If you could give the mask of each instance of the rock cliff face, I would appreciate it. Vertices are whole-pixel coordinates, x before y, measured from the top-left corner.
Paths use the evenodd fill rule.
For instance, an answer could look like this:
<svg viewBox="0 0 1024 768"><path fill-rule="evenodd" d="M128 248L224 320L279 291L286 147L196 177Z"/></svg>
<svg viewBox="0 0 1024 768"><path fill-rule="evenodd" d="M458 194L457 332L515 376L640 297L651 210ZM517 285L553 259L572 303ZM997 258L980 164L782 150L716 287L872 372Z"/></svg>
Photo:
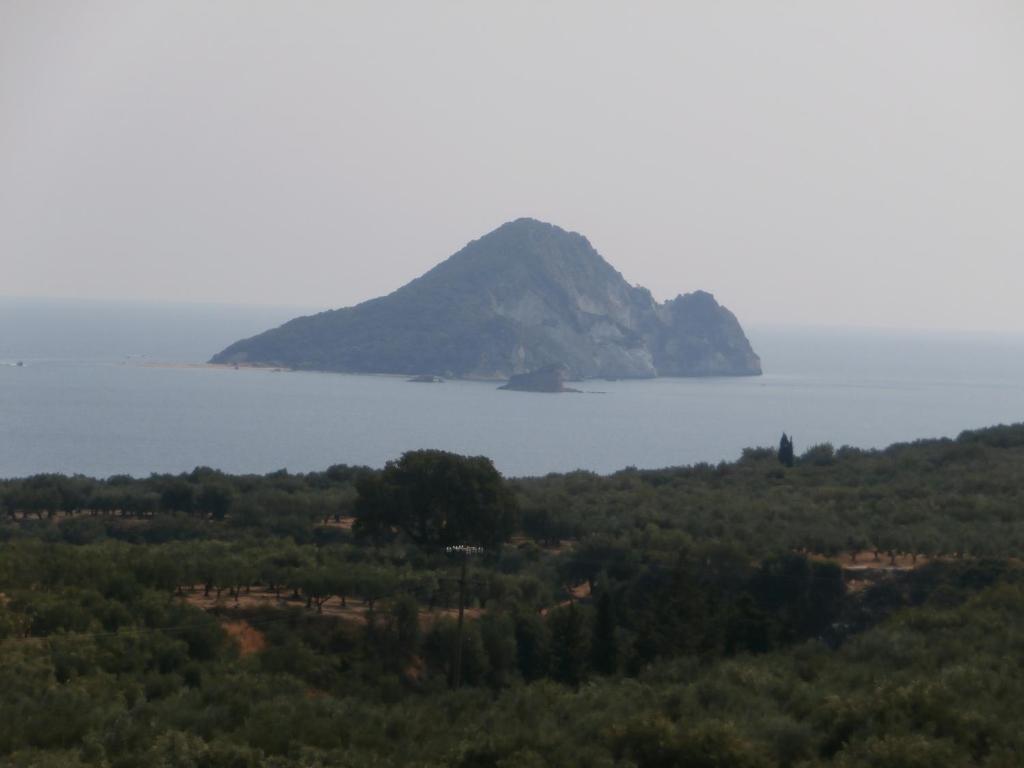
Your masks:
<svg viewBox="0 0 1024 768"><path fill-rule="evenodd" d="M701 290L658 305L646 289L632 286L594 250L585 237L532 219L520 219L504 225L467 246L419 278L388 295L351 307L294 319L280 327L231 345L213 358L211 362L259 364L313 370L433 375L500 380L555 364L564 366L571 378L760 375L760 364L734 315Z"/></svg>

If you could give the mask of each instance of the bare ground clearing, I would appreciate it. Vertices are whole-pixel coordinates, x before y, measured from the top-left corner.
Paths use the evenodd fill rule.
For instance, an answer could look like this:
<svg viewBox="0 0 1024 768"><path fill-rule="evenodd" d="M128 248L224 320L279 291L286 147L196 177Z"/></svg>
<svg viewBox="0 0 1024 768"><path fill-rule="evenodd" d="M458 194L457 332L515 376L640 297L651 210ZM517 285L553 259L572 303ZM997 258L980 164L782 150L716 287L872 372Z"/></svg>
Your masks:
<svg viewBox="0 0 1024 768"><path fill-rule="evenodd" d="M369 607L360 600L347 599L343 606L341 598L333 597L324 602L319 613L315 607L307 608L305 598L295 598L291 592L282 591L280 599L273 591L262 589L253 589L247 594L243 591L236 599L224 590L219 598L212 592L205 597L200 586L195 592L185 594L183 599L190 604L208 611L230 612L266 608L278 609L297 608L304 610L313 615L333 616L355 624L366 625ZM427 628L433 623L443 618L457 618L458 614L457 608L450 607L431 610L424 609L419 612L421 626ZM483 615L483 609L468 606L465 610L465 617L472 619L476 619Z"/></svg>
<svg viewBox="0 0 1024 768"><path fill-rule="evenodd" d="M263 651L267 645L266 639L263 633L244 620L238 619L223 622L222 626L227 634L238 643L240 655L244 657Z"/></svg>

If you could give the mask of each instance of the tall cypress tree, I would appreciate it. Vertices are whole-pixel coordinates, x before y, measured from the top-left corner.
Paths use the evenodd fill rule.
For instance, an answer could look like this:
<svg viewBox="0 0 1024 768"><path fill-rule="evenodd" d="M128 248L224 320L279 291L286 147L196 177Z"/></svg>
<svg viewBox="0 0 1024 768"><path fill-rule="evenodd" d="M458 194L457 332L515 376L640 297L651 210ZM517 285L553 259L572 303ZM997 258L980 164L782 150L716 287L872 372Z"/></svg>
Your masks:
<svg viewBox="0 0 1024 768"><path fill-rule="evenodd" d="M515 633L518 666L523 678L529 681L539 678L547 674L549 666L549 639L548 628L536 613L530 613L518 617L516 622Z"/></svg>
<svg viewBox="0 0 1024 768"><path fill-rule="evenodd" d="M794 464L794 451L792 439L783 433L779 446L778 453L778 459L785 467L792 467Z"/></svg>
<svg viewBox="0 0 1024 768"><path fill-rule="evenodd" d="M550 613L552 652L552 676L560 682L577 687L584 679L588 654L583 617L574 602L567 607Z"/></svg>
<svg viewBox="0 0 1024 768"><path fill-rule="evenodd" d="M597 609L592 632L591 653L591 665L596 672L607 675L613 674L617 671L618 661L618 649L615 634L616 626L612 601L608 589L603 589L597 603Z"/></svg>

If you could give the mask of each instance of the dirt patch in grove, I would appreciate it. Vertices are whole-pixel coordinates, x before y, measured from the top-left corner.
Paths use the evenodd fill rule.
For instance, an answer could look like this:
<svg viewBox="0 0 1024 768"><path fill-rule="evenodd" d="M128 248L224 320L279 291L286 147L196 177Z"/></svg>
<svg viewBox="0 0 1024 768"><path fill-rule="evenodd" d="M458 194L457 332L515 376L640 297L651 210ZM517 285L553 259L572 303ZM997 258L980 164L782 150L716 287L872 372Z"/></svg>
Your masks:
<svg viewBox="0 0 1024 768"><path fill-rule="evenodd" d="M268 646L264 634L255 628L246 621L238 619L223 622L222 625L225 631L238 645L241 656L245 657L262 651Z"/></svg>
<svg viewBox="0 0 1024 768"><path fill-rule="evenodd" d="M585 601L590 599L592 595L591 586L589 582L585 581L576 585L566 585L565 589L569 596L569 598L559 602L550 608L545 608L540 611L540 615L545 616L552 610L559 608L567 607L576 602Z"/></svg>
<svg viewBox="0 0 1024 768"><path fill-rule="evenodd" d="M244 611L262 608L299 608L313 614L336 617L355 624L365 625L367 621L368 605L357 599L346 599L344 606L340 597L332 597L324 602L319 613L315 606L307 608L305 598L295 598L290 591L283 591L280 598L272 591L261 589L253 589L248 593L242 592L237 599L224 590L219 598L212 590L209 596L204 596L202 588L197 588L194 592L186 593L183 598L190 604L207 611ZM433 610L419 610L420 625L425 629L441 618L458 618L458 609L453 607L445 608L438 607ZM478 619L483 613L482 609L475 607L467 607L464 612L467 619ZM380 611L384 606L379 603L376 609Z"/></svg>
<svg viewBox="0 0 1024 768"><path fill-rule="evenodd" d="M320 527L335 528L347 531L351 531L355 522L356 518L351 516L342 516L336 520L332 518L321 522Z"/></svg>
<svg viewBox="0 0 1024 768"><path fill-rule="evenodd" d="M844 571L855 572L892 571L908 571L923 567L934 560L941 559L945 560L950 558L933 558L923 555L914 556L906 553L890 554L884 551L879 551L877 558L874 550L862 550L855 553L844 553L840 555L831 556L815 553L808 555L812 560L836 562Z"/></svg>
<svg viewBox="0 0 1024 768"><path fill-rule="evenodd" d="M884 552L879 552L877 559L873 550L865 550L852 555L847 555L843 567L849 570L880 568L907 570L912 570L923 566L930 562L930 558L924 555L918 555L916 558L910 554L903 553L890 555Z"/></svg>

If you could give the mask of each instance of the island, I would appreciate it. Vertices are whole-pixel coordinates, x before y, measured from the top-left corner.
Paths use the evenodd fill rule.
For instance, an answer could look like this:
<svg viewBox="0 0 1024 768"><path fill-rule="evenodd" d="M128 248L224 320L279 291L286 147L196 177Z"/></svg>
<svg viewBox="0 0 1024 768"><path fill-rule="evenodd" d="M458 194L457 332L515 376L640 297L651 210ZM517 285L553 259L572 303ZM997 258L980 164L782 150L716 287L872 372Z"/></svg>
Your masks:
<svg viewBox="0 0 1024 768"><path fill-rule="evenodd" d="M580 393L577 389L567 388L564 383L568 372L564 365L553 364L530 372L511 376L508 383L498 388L502 390L550 393Z"/></svg>
<svg viewBox="0 0 1024 768"><path fill-rule="evenodd" d="M509 222L469 244L431 270L388 295L350 307L293 319L282 326L234 343L213 357L211 362L354 373L379 373L503 381L553 365L565 366L568 379L619 379L664 376L748 376L761 374L761 365L736 317L708 292L697 290L659 304L648 289L632 285L594 249L586 237L534 219L524 218Z"/></svg>

